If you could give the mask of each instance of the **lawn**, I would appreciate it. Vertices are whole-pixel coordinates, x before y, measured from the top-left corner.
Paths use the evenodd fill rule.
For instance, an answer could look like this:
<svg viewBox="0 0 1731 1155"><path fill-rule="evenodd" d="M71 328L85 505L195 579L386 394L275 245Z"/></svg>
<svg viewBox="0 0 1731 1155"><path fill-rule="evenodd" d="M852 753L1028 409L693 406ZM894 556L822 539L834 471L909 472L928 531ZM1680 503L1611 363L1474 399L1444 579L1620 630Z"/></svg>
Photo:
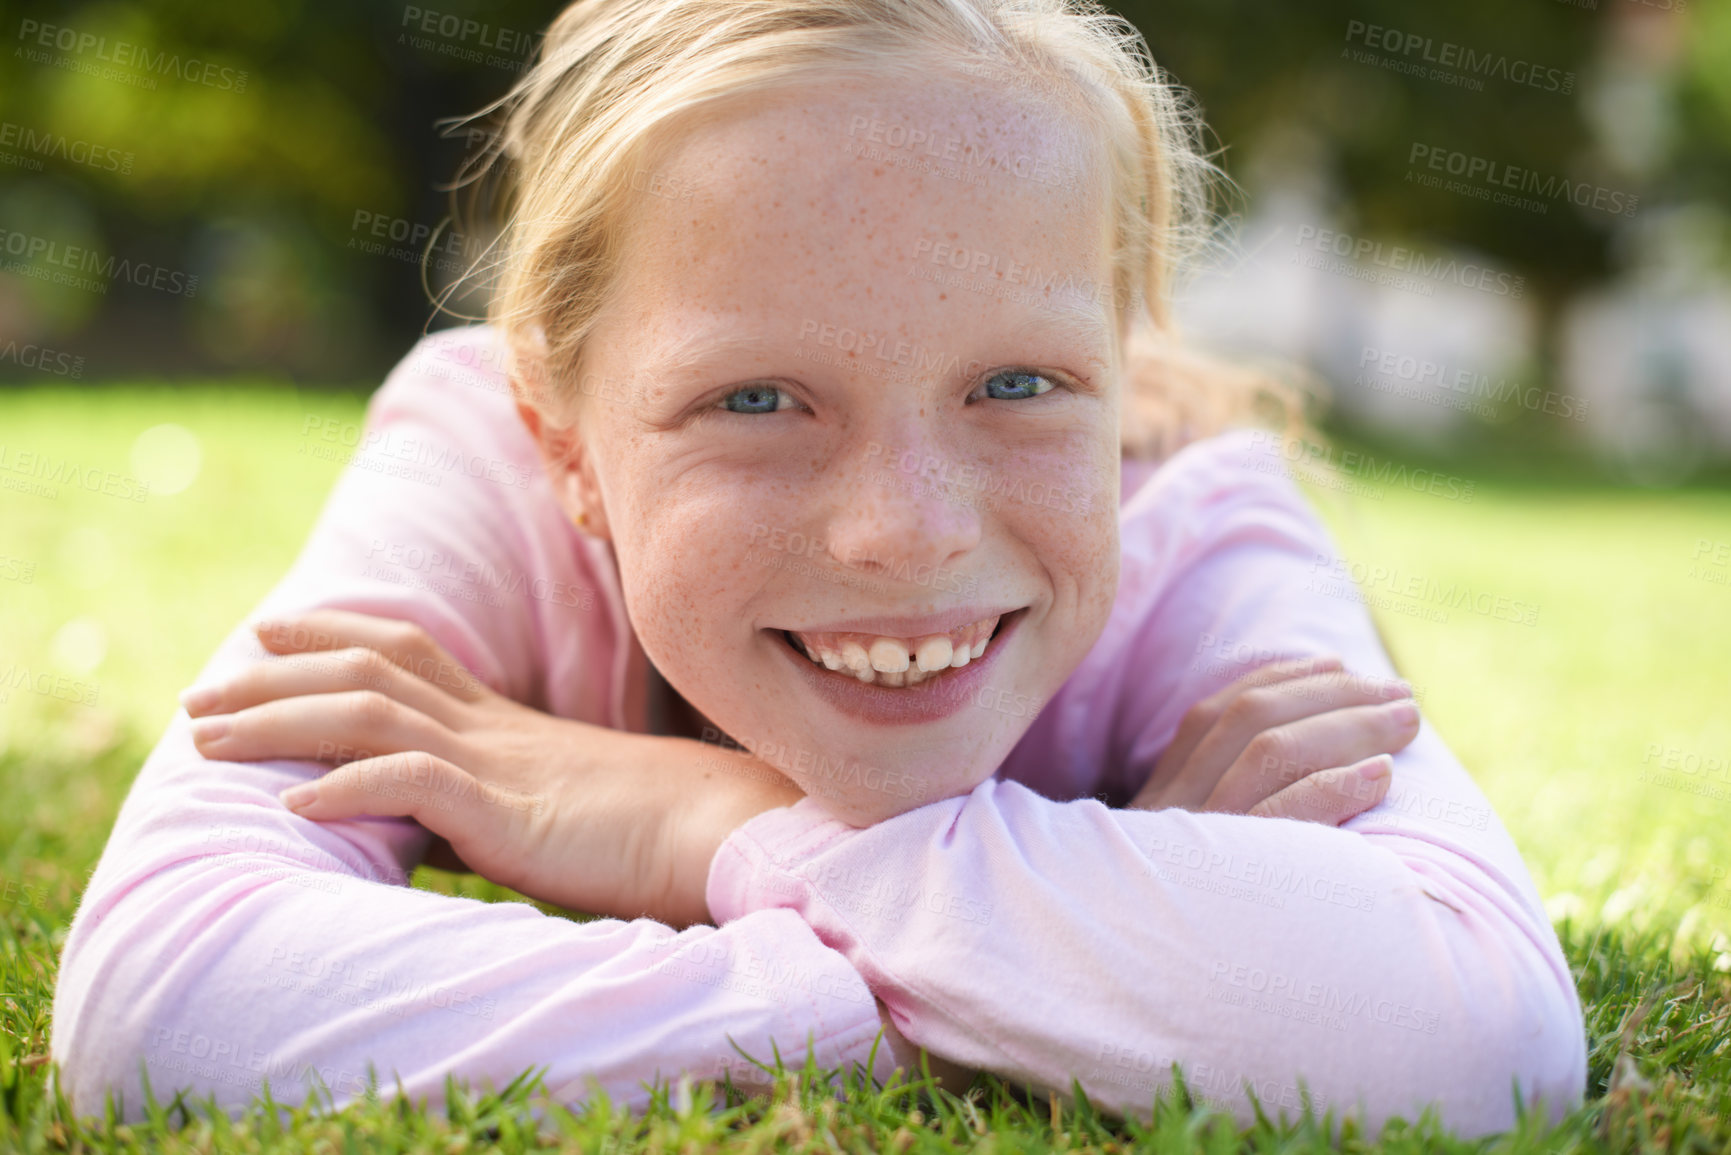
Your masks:
<svg viewBox="0 0 1731 1155"><path fill-rule="evenodd" d="M0 391L0 926L0 1145L25 1149L344 1150L697 1150L714 1147L943 1152L965 1149L1475 1149L1420 1123L1368 1137L1323 1120L1240 1129L1173 1095L1147 1125L1099 1120L1087 1108L1056 1113L987 1077L964 1099L909 1086L833 1099L808 1072L791 1074L775 1099L705 1111L707 1090L671 1094L642 1116L605 1109L530 1111L531 1080L500 1095L454 1093L449 1108L421 1113L381 1100L331 1115L260 1108L239 1122L174 1108L135 1128L74 1119L53 1099L45 1056L57 949L128 784L211 650L290 565L339 468L310 453L309 422L360 420L360 397L263 386L247 390L166 388ZM1319 485L1311 490L1371 593L1390 648L1440 731L1479 779L1522 848L1562 935L1587 1009L1592 1058L1588 1105L1556 1131L1531 1126L1489 1145L1505 1149L1731 1151L1731 708L1731 597L1721 543L1731 543L1731 494L1506 487L1478 479L1469 502L1385 486L1369 497ZM507 891L423 869L415 885L510 901ZM69 461L85 484L42 482L29 455L42 455L62 477Z"/></svg>

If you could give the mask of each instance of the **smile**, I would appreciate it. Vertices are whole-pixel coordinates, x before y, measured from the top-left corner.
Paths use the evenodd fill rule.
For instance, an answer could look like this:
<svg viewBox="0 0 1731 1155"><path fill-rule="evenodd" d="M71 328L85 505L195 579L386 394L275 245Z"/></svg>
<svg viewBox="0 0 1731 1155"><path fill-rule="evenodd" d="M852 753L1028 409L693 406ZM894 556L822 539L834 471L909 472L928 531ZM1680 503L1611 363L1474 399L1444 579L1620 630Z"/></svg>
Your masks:
<svg viewBox="0 0 1731 1155"><path fill-rule="evenodd" d="M1005 615L995 615L965 624L948 632L909 638L859 633L780 631L789 646L816 665L867 684L901 688L916 686L983 657Z"/></svg>

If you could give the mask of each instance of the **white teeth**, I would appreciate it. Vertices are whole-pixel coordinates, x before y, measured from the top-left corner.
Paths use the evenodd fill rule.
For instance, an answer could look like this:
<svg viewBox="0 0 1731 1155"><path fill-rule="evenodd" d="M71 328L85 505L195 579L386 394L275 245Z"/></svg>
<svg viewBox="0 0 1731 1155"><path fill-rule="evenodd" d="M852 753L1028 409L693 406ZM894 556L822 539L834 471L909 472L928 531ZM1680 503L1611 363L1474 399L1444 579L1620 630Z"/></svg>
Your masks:
<svg viewBox="0 0 1731 1155"><path fill-rule="evenodd" d="M918 668L922 671L933 671L943 669L950 665L953 654L952 644L947 637L937 636L928 639L920 644L916 656Z"/></svg>
<svg viewBox="0 0 1731 1155"><path fill-rule="evenodd" d="M890 639L880 638L872 643L869 652L871 667L880 673L899 673L907 670L910 664L908 652L904 646ZM902 680L897 679L893 684L900 685Z"/></svg>
<svg viewBox="0 0 1731 1155"><path fill-rule="evenodd" d="M944 671L961 668L982 657L1000 618L995 615L944 634L920 636L909 639L871 635L816 632L809 634L789 633L801 652L814 663L836 672L851 672L864 683L896 687L914 687Z"/></svg>

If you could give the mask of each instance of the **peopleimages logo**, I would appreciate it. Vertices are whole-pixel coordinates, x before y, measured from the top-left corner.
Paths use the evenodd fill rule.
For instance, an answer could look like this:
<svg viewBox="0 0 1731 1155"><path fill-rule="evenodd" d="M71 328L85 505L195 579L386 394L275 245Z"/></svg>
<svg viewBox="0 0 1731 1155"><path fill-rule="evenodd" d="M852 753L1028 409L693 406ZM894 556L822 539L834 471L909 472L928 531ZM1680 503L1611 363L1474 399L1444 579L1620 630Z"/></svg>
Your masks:
<svg viewBox="0 0 1731 1155"><path fill-rule="evenodd" d="M81 377L85 359L82 355L77 355L30 343L20 344L15 341L7 341L4 346L0 346L0 364L9 363L15 364L22 368L74 378Z"/></svg>
<svg viewBox="0 0 1731 1155"><path fill-rule="evenodd" d="M1035 305L1059 301L1072 303L1085 301L1121 309L1140 302L1141 293L1126 293L1112 283L1021 262L1001 254L961 246L927 237L916 241L911 274L925 280L998 295ZM952 272L953 276L918 269L921 263ZM1016 287L1026 287L1026 293L1016 293Z"/></svg>
<svg viewBox="0 0 1731 1155"><path fill-rule="evenodd" d="M0 151L0 162L37 170L42 167L35 157L44 157L75 165L127 175L131 173L135 154L111 147L7 121L0 121L0 149L19 149L30 157Z"/></svg>
<svg viewBox="0 0 1731 1155"><path fill-rule="evenodd" d="M982 181L984 172L1004 174L1051 187L1073 187L1074 181L1051 158L1024 152L1002 152L957 135L897 122L888 122L857 114L850 119L848 153L857 158L882 162L972 184Z"/></svg>
<svg viewBox="0 0 1731 1155"><path fill-rule="evenodd" d="M521 72L542 40L543 33L497 26L453 13L412 6L404 6L397 43L464 62Z"/></svg>
<svg viewBox="0 0 1731 1155"><path fill-rule="evenodd" d="M1256 430L1249 437L1246 449L1255 459L1254 468L1269 472L1278 464L1269 460L1268 450L1272 449L1286 463L1304 468L1302 475L1306 480L1318 481L1333 473L1391 488L1402 488L1464 502L1472 502L1477 482L1422 467L1410 467L1404 463L1355 450L1341 450L1337 447L1290 438L1270 430ZM1380 497L1380 490L1372 490L1368 495Z"/></svg>
<svg viewBox="0 0 1731 1155"><path fill-rule="evenodd" d="M1505 377L1494 380L1486 373L1366 345L1361 349L1360 372L1353 383L1376 391L1415 398L1432 403L1447 402L1452 408L1469 409L1481 416L1494 417L1501 406L1508 405L1580 422L1586 419L1590 400L1514 382ZM1382 378L1361 371L1371 366Z"/></svg>
<svg viewBox="0 0 1731 1155"><path fill-rule="evenodd" d="M1414 605L1429 603L1445 609L1462 610L1497 620L1535 626L1539 608L1536 603L1519 600L1498 592L1482 589L1452 578L1445 582L1432 576L1410 573L1393 566L1373 564L1317 554L1305 589L1350 599L1371 601L1380 592Z"/></svg>
<svg viewBox="0 0 1731 1155"><path fill-rule="evenodd" d="M52 63L63 67L63 61L48 60L46 50L53 50L76 57L88 57L107 65L144 74L151 88L155 87L154 77L172 76L183 81L238 93L245 91L250 73L191 57L183 58L175 52L153 50L147 46L120 40L111 41L105 36L69 27L22 19L16 38L25 45L15 53L35 63Z"/></svg>
<svg viewBox="0 0 1731 1155"><path fill-rule="evenodd" d="M1462 262L1451 256L1428 257L1418 250L1307 223L1298 228L1294 244L1296 249L1310 248L1326 256L1301 261L1302 254L1294 253L1293 262L1364 279L1386 278L1397 287L1422 289L1429 296L1433 286L1413 280L1453 284L1491 295L1520 299L1524 296L1524 277L1472 262ZM1376 275L1374 270L1361 270L1372 275L1360 277L1359 263L1366 262L1387 272ZM1411 277L1397 276L1410 273Z"/></svg>
<svg viewBox="0 0 1731 1155"><path fill-rule="evenodd" d="M959 504L970 504L994 511L1007 501L1085 515L1093 506L1094 494L1029 476L993 473L972 462L956 462L917 450L887 446L875 441L867 445L866 462L879 468L870 478L878 484L907 491L922 489L951 496Z"/></svg>
<svg viewBox="0 0 1731 1155"><path fill-rule="evenodd" d="M1372 1022L1431 1035L1438 1033L1443 1016L1438 1012L1414 1005L1382 998L1374 999L1364 993L1228 960L1221 960L1211 966L1210 979L1215 988L1233 988L1251 994L1263 996L1269 1001L1256 1009L1277 1010L1288 1004L1313 1008L1337 1020L1352 1017L1361 1017Z"/></svg>
<svg viewBox="0 0 1731 1155"><path fill-rule="evenodd" d="M1462 179L1449 182L1409 168L1405 181L1541 213L1548 211L1547 201L1565 200L1578 206L1632 218L1636 213L1639 197L1585 181L1575 181L1451 149L1414 141L1409 148L1409 164ZM1500 190L1510 190L1530 196L1519 196Z"/></svg>
<svg viewBox="0 0 1731 1155"><path fill-rule="evenodd" d="M0 254L20 260L4 262L5 271L101 294L107 293L109 283L123 282L177 296L194 297L198 287L198 277L178 270L117 256L47 237L0 228Z"/></svg>
<svg viewBox="0 0 1731 1155"><path fill-rule="evenodd" d="M1573 93L1576 78L1573 72L1544 66L1496 52L1482 52L1447 40L1439 42L1432 37L1350 19L1346 32L1345 41L1403 58L1415 73L1426 72L1422 65L1435 65L1426 73L1434 79L1445 79L1463 86L1482 90L1484 78L1502 79L1514 84L1565 95ZM1472 85L1462 83L1469 80L1478 82Z"/></svg>

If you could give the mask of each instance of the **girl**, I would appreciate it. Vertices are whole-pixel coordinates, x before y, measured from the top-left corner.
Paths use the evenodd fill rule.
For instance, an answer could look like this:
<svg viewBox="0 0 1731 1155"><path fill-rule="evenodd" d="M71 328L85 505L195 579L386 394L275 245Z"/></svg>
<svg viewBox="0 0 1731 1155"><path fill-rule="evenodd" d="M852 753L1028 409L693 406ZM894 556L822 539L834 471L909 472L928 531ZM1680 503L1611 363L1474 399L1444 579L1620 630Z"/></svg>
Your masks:
<svg viewBox="0 0 1731 1155"><path fill-rule="evenodd" d="M52 1048L76 1108L96 1111L111 1088L136 1117L142 1077L231 1103L319 1078L342 1103L360 1093L371 1065L413 1097L438 1097L446 1074L499 1084L540 1063L554 1094L642 1100L649 1079L738 1073L736 1052L891 1073L927 1049L957 1078L985 1069L1062 1096L1075 1078L1107 1110L1143 1113L1178 1063L1195 1092L1239 1114L1312 1101L1381 1120L1433 1105L1467 1134L1507 1128L1519 1099L1562 1113L1585 1089L1584 1029L1570 975L1513 841L1393 675L1364 608L1308 581L1336 551L1282 466L1276 435L1233 426L1262 392L1175 351L1167 309L1206 167L1180 104L1121 22L1054 0L578 0L550 28L540 61L506 100L502 151L516 182L489 325L425 339L373 399L359 450L300 559L261 610L220 649L136 781L67 939ZM582 924L405 887L421 860L466 866L539 899L612 917Z"/></svg>

